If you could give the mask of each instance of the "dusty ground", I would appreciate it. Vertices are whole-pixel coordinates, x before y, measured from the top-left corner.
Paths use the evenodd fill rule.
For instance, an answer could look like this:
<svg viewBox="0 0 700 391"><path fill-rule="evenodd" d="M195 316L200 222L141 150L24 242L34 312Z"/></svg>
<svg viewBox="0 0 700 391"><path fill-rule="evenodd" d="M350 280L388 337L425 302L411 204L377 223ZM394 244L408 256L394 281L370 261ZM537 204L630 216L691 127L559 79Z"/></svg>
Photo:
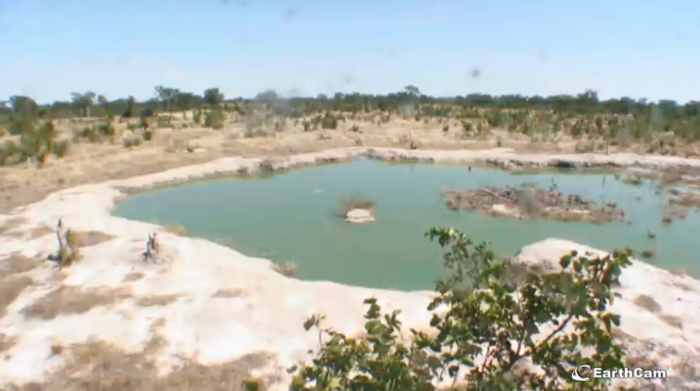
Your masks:
<svg viewBox="0 0 700 391"><path fill-rule="evenodd" d="M390 147L449 150L465 149L472 150L500 147L509 148L518 153L576 153L582 142L567 136L557 136L548 141L533 140L526 136L496 129L487 136L466 136L457 120L450 122L449 131L444 130L445 123L434 119L428 123L396 118L380 125L366 121L339 121L337 130L322 129L305 132L300 121L287 120L283 131L251 131L244 122L228 122L222 130L189 127L156 129L154 139L132 148L125 148L120 138L131 134L124 124L117 124L118 136L114 143L105 142L95 143L82 142L73 144L68 155L61 159L51 159L41 168L26 164L9 167L0 167L0 211L6 211L13 207L37 201L54 191L82 184L114 179L121 179L209 161L224 156L278 156L360 145L372 147ZM70 138L84 124L64 122L56 125L64 138ZM617 152L616 147L611 147L609 152Z"/></svg>

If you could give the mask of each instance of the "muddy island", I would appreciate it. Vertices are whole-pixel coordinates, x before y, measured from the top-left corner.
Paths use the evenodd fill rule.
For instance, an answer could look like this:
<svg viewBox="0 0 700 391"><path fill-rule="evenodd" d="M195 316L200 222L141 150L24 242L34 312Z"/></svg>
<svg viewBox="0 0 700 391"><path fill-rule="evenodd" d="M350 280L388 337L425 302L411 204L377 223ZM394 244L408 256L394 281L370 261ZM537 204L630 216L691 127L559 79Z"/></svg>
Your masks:
<svg viewBox="0 0 700 391"><path fill-rule="evenodd" d="M624 220L625 215L624 210L617 208L616 203L607 203L599 207L594 200L587 199L575 194L565 195L554 186L547 189L542 189L532 183L518 187L507 187L502 189L491 187L469 190L447 190L440 193L446 197L446 206L452 210L478 211L484 214L496 217L527 219L540 218L561 221L584 221L598 224Z"/></svg>

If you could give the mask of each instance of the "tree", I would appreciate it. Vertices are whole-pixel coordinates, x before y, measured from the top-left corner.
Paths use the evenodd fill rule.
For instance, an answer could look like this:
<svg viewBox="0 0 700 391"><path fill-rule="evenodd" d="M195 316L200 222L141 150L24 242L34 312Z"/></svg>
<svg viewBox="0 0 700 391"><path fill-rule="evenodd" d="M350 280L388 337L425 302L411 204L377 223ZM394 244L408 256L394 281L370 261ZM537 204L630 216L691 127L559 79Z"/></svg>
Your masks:
<svg viewBox="0 0 700 391"><path fill-rule="evenodd" d="M194 106L197 101L202 99L201 98L192 93L184 92L179 92L175 99L175 106L178 110L183 111L191 110Z"/></svg>
<svg viewBox="0 0 700 391"><path fill-rule="evenodd" d="M94 104L96 96L94 92L89 91L85 93L79 93L75 92L71 93L71 99L74 105L79 108L79 110L83 112L84 117L90 117L90 109Z"/></svg>
<svg viewBox="0 0 700 391"><path fill-rule="evenodd" d="M104 116L105 115L109 116L108 108L109 102L105 95L99 95L97 98L98 103L104 112Z"/></svg>
<svg viewBox="0 0 700 391"><path fill-rule="evenodd" d="M14 112L22 117L30 118L35 119L38 115L38 105L32 98L25 96L20 95L10 96L10 104Z"/></svg>
<svg viewBox="0 0 700 391"><path fill-rule="evenodd" d="M608 380L595 378L583 384L571 380L570 371L582 364L613 369L623 368L623 348L613 339L612 328L619 325L619 317L606 310L616 295L613 290L624 267L629 266L629 251L616 252L603 258L589 258L573 252L560 259L561 272L545 275L526 272L522 280L514 278L510 262L497 262L485 244L475 245L466 237L453 229L432 228L426 235L448 250L443 259L451 274L435 286L438 294L427 309L442 309L433 313L430 325L435 332L431 334L412 330L413 340L408 346L397 338L402 323L398 320L399 311L384 315L375 298L367 298L366 337L353 337L322 327L323 315L314 315L304 325L305 329L318 328L320 345L312 364L289 368L294 375L291 387L293 391L369 390L386 391L412 390L433 391L446 381L454 389L458 382L466 382L460 389L486 391L535 390L608 390Z"/></svg>
<svg viewBox="0 0 700 391"><path fill-rule="evenodd" d="M211 88L204 91L204 100L211 108L215 108L220 106L224 101L224 94L220 92L219 88Z"/></svg>
<svg viewBox="0 0 700 391"><path fill-rule="evenodd" d="M420 89L419 91L418 87L411 85L404 87L404 92L408 95L413 98L419 97L421 94Z"/></svg>
<svg viewBox="0 0 700 391"><path fill-rule="evenodd" d="M133 96L129 96L127 100L127 106L125 111L123 112L122 117L126 118L130 118L134 116L135 112L135 104L136 102L134 97Z"/></svg>
<svg viewBox="0 0 700 391"><path fill-rule="evenodd" d="M177 88L168 88L161 86L155 86L156 95L157 99L161 102L161 106L163 110L171 112L172 108L180 92Z"/></svg>

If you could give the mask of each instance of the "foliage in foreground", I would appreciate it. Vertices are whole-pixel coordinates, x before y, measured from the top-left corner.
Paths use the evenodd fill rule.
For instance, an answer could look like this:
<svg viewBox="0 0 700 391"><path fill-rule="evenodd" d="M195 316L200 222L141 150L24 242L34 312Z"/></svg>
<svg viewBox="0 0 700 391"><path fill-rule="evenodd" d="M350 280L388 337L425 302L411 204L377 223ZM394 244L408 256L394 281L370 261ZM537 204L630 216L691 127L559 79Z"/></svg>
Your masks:
<svg viewBox="0 0 700 391"><path fill-rule="evenodd" d="M291 390L296 391L365 390L435 390L439 384L455 389L499 391L521 389L544 390L604 390L609 388L608 380L596 379L583 383L573 382L570 374L575 366L583 364L610 369L623 368L624 351L612 336L612 327L619 325L619 317L606 310L616 295L612 290L623 268L629 265L630 251L616 252L603 258L588 258L573 252L561 258L562 272L546 275L528 273L525 282L517 284L507 277L508 263L495 261L494 256L484 244L476 245L456 230L432 228L426 235L449 249L444 258L445 265L451 273L449 277L437 283L438 295L428 308L434 312L430 324L435 333L427 333L411 329L413 337L409 345L401 342L398 333L401 327L397 311L384 315L375 298L367 299L365 337L351 337L321 326L322 316L316 315L305 323L305 329L318 328L320 347L311 365L290 368L294 376Z"/></svg>

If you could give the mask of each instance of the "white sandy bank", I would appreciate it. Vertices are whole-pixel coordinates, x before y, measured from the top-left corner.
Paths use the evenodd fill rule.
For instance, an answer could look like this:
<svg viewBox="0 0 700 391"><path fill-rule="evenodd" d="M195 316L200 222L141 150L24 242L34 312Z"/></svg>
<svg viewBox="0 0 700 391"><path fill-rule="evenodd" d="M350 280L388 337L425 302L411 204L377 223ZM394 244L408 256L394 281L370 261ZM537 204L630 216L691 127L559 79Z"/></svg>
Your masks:
<svg viewBox="0 0 700 391"><path fill-rule="evenodd" d="M40 226L53 226L60 217L69 228L82 231L99 231L115 238L81 250L85 260L59 273L51 262L38 262L38 268L23 273L34 281L9 305L6 315L0 319L0 334L16 339L16 344L0 354L0 385L38 380L63 364L62 357L51 355L51 346L84 342L93 336L135 352L142 349L154 324L163 323L160 332L168 343L160 355L165 367L178 363L173 354L196 355L203 364L213 364L258 351L273 351L279 361L270 365L286 366L305 357L308 349L316 347L316 334L304 332L302 324L311 313L325 313L328 325L339 331L353 333L362 331L364 309L362 299L372 296L378 297L385 310L402 309L401 319L407 329L427 326L430 318L425 309L431 297L431 292L399 292L351 287L328 282L306 282L284 277L272 270L270 261L248 257L230 249L205 240L181 237L167 233L159 226L113 217L109 212L124 194L123 189L138 189L212 175L256 171L263 159L223 158L207 164L176 169L157 174L69 189L51 195L43 201L17 209L12 215L0 216L0 226L13 219L22 218L18 228L0 234L0 266L8 254L20 253L30 258L56 252L56 239L49 233L33 238L29 231ZM700 282L637 261L622 275L621 298L613 307L622 317L622 328L631 354L654 360L671 375L692 369L700 370ZM382 149L350 148L265 161L265 167L274 169L348 159L363 154L386 159L415 159L449 163L474 161L507 162L542 165L556 165L563 161L586 166L608 164L627 166L636 164L649 167L680 165L700 166L697 160L655 156L586 154L561 156L516 155L506 150L441 152ZM62 285L86 290L128 288L130 294L107 305L96 306L87 312L59 315L49 320L27 316L24 311L38 299ZM597 251L571 242L549 239L522 249L518 259L528 263L549 264L571 249ZM147 234L158 231L162 248L173 261L167 265L146 265L140 261ZM651 296L661 309L652 311L634 303L640 294ZM163 298L172 295L163 305L143 306L143 299ZM142 277L128 278L139 272Z"/></svg>

